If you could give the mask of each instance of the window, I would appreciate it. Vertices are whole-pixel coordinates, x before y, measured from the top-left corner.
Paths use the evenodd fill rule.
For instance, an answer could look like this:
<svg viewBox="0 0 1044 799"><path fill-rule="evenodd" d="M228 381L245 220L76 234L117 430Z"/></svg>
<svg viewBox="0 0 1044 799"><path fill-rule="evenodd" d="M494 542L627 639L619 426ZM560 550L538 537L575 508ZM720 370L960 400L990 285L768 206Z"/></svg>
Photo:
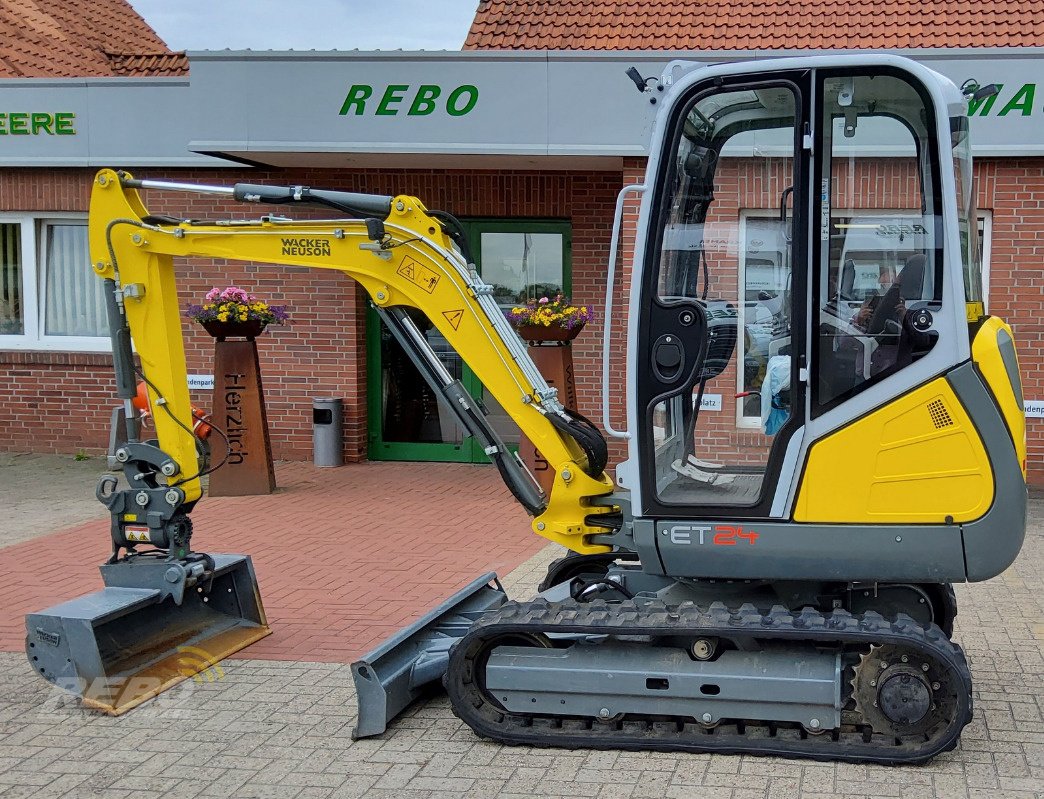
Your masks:
<svg viewBox="0 0 1044 799"><path fill-rule="evenodd" d="M0 335L21 335L24 329L22 291L21 225L4 221L0 226Z"/></svg>
<svg viewBox="0 0 1044 799"><path fill-rule="evenodd" d="M772 449L791 434L787 424L794 401L790 331L792 314L793 196L801 165L795 149L801 116L794 84L783 80L768 80L734 89L708 89L694 97L680 120L666 156L667 167L657 213L661 235L652 280L656 296L646 312L650 327L664 332L651 343L642 373L649 395L645 410L656 502L670 506L755 506L762 500ZM739 203L778 210L747 215ZM737 409L741 426L755 429L737 434L737 419L722 410ZM673 324L685 325L677 334Z"/></svg>
<svg viewBox="0 0 1044 799"><path fill-rule="evenodd" d="M506 310L528 301L546 296L553 297L564 292L563 232L542 230L547 224L534 223L535 231L519 225L519 230L484 230L483 226L492 228L493 224L473 223L478 229L479 251L483 280L493 286L493 294L500 306Z"/></svg>
<svg viewBox="0 0 1044 799"><path fill-rule="evenodd" d="M58 214L41 217L26 215L0 214L0 348L78 351L102 351L110 349L102 283L91 268L87 239L87 224L84 217Z"/></svg>
<svg viewBox="0 0 1044 799"><path fill-rule="evenodd" d="M814 347L813 417L917 361L935 345L937 333L919 331L908 324L907 311L912 307L938 306L941 298L941 204L934 125L930 104L910 81L902 77L883 74L825 76L821 85L821 126L819 226L818 305L813 325L817 335Z"/></svg>
<svg viewBox="0 0 1044 799"><path fill-rule="evenodd" d="M982 269L981 277L984 303L987 313L989 308L990 253L991 249L992 225L992 212L986 211L977 211L978 244L979 250L978 254Z"/></svg>

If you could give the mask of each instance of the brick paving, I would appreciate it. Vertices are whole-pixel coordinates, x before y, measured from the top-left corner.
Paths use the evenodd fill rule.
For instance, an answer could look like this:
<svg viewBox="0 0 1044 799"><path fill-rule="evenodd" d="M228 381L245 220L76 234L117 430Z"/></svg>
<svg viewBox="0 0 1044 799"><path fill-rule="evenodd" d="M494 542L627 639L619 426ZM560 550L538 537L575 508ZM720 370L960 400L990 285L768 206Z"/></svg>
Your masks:
<svg viewBox="0 0 1044 799"><path fill-rule="evenodd" d="M94 485L104 467L104 459L96 457L77 462L72 455L61 456L24 453L0 452L0 506L3 518L0 524L0 549L89 519L97 518L102 507L94 495Z"/></svg>
<svg viewBox="0 0 1044 799"><path fill-rule="evenodd" d="M251 554L273 634L250 647L251 658L349 662L484 571L506 573L542 548L545 542L530 531L527 514L514 503L494 470L474 465L401 463L354 464L335 469L318 469L304 463L289 463L278 466L279 491L269 496L207 498L192 515L195 525L193 548L202 551ZM103 587L97 567L109 554L109 521L97 501L93 520L49 536L35 538L0 549L0 574L9 575L0 585L0 651L22 651L25 614Z"/></svg>
<svg viewBox="0 0 1044 799"><path fill-rule="evenodd" d="M916 798L1043 797L1044 789L1044 494L1031 500L1031 525L1021 557L1006 574L988 583L958 586L957 638L967 650L975 679L975 719L965 730L960 748L922 767L897 768L810 763L769 758L547 750L503 747L479 740L453 716L444 697L414 706L382 738L351 742L356 706L349 670L343 662L314 662L304 649L288 660L259 659L251 646L245 659L224 661L222 678L182 686L116 720L84 711L34 676L21 653L0 653L0 799L16 797L224 797L298 799L313 797L360 797L410 799L465 796L528 799L536 797L619 797L731 799L882 797ZM549 545L515 568L504 580L511 596L528 595L558 549ZM425 480L437 483L455 467L424 466ZM369 465L358 467L408 475L413 465ZM512 519L512 500L499 495L500 519ZM410 499L396 494L396 511L409 506ZM4 560L0 573L11 579L11 564ZM273 505L258 515L270 518L278 509ZM436 503L450 515L454 502ZM295 491L288 480L284 503ZM0 467L0 501L5 472ZM9 522L0 517L0 534ZM3 599L0 614L10 613Z"/></svg>

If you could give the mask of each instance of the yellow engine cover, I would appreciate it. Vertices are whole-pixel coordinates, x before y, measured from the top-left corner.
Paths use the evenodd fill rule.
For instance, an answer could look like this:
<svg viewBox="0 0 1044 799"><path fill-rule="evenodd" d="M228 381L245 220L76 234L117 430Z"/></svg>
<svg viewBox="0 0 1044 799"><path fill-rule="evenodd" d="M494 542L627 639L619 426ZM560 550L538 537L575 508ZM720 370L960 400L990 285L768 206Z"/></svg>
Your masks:
<svg viewBox="0 0 1044 799"><path fill-rule="evenodd" d="M794 518L798 522L895 524L900 523L944 523L947 517L958 523L980 518L992 504L994 493L993 477L988 456L980 437L947 380L940 378L920 387L812 445L800 486Z"/></svg>

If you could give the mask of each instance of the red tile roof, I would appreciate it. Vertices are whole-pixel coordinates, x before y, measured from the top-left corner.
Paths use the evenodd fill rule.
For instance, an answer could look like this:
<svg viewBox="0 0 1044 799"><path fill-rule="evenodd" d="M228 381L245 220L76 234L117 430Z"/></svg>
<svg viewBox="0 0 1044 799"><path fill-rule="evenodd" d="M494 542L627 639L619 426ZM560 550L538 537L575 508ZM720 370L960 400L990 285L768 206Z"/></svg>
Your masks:
<svg viewBox="0 0 1044 799"><path fill-rule="evenodd" d="M178 75L187 74L189 64L183 53L173 53L152 29L125 0L0 0L0 78Z"/></svg>
<svg viewBox="0 0 1044 799"><path fill-rule="evenodd" d="M901 48L928 47L1044 46L1044 0L863 0L857 3L850 0L619 0L481 0L464 49L708 50Z"/></svg>
<svg viewBox="0 0 1044 799"><path fill-rule="evenodd" d="M118 76L170 76L187 75L189 71L188 59L183 52L161 52L159 53L106 53L113 73Z"/></svg>

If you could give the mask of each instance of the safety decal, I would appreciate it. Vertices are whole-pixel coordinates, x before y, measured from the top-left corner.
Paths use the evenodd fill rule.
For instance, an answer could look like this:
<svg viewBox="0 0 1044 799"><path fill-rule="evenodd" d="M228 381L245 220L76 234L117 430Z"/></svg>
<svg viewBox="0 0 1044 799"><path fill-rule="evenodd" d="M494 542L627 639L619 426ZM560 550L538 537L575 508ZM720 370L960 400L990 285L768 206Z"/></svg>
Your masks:
<svg viewBox="0 0 1044 799"><path fill-rule="evenodd" d="M405 278L430 294L434 291L439 281L439 275L429 268L418 262L408 257L406 257L397 271L399 275Z"/></svg>
<svg viewBox="0 0 1044 799"><path fill-rule="evenodd" d="M454 330L458 329L464 313L464 309L457 309L459 310L446 311L442 313Z"/></svg>
<svg viewBox="0 0 1044 799"><path fill-rule="evenodd" d="M143 542L150 542L149 532L149 528L144 526L126 526L124 529L125 536L128 541Z"/></svg>

